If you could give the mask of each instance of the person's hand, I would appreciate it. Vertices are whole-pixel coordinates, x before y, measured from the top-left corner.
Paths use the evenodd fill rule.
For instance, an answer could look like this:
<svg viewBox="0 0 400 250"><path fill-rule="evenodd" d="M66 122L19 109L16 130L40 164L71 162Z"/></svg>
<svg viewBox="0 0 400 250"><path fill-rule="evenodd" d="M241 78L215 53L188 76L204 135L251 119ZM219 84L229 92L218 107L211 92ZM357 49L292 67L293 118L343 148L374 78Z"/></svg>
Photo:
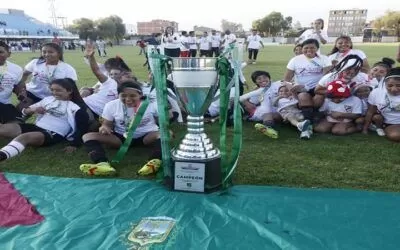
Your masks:
<svg viewBox="0 0 400 250"><path fill-rule="evenodd" d="M290 91L291 93L295 95L296 95L301 92L306 92L306 90L304 86L302 85L296 85L294 86L290 89Z"/></svg>
<svg viewBox="0 0 400 250"><path fill-rule="evenodd" d="M46 109L43 107L36 107L34 111L34 112L38 114L42 114L46 113Z"/></svg>
<svg viewBox="0 0 400 250"><path fill-rule="evenodd" d="M95 47L94 43L90 40L87 40L85 51L85 57L90 57L94 56L95 52Z"/></svg>
<svg viewBox="0 0 400 250"><path fill-rule="evenodd" d="M66 153L72 153L76 151L78 149L76 147L72 146L68 146L66 147L62 150Z"/></svg>
<svg viewBox="0 0 400 250"><path fill-rule="evenodd" d="M340 119L342 115L340 112L332 112L331 111L330 116L335 119Z"/></svg>
<svg viewBox="0 0 400 250"><path fill-rule="evenodd" d="M99 133L105 135L109 135L113 132L112 131L109 127L103 126L102 125L99 129Z"/></svg>

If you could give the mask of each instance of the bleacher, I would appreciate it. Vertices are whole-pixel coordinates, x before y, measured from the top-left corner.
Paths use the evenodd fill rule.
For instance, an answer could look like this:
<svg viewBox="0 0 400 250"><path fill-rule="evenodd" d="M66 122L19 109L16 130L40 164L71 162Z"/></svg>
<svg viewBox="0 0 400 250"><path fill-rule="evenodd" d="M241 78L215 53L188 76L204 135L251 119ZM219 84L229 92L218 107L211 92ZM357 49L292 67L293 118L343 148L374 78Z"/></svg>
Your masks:
<svg viewBox="0 0 400 250"><path fill-rule="evenodd" d="M39 39L52 38L55 33L61 38L68 39L78 39L78 36L71 33L65 30L54 27L53 25L44 23L36 19L25 14L23 10L9 9L0 9L0 38L14 38L19 39L34 38Z"/></svg>

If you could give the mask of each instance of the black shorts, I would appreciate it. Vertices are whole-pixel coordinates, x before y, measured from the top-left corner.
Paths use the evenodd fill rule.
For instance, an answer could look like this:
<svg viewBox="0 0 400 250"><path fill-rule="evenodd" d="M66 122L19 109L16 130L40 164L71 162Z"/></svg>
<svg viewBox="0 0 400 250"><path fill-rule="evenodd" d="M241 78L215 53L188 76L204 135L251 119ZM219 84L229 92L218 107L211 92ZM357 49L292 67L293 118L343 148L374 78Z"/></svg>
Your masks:
<svg viewBox="0 0 400 250"><path fill-rule="evenodd" d="M37 126L33 124L18 124L20 127L22 135L23 133L36 132L41 132L44 136L44 142L42 146L47 146L55 144L65 140L65 138L61 135L49 130L46 130Z"/></svg>
<svg viewBox="0 0 400 250"><path fill-rule="evenodd" d="M27 97L31 99L32 100L32 104L39 102L43 99L41 98L40 98L31 93L32 92L27 91Z"/></svg>
<svg viewBox="0 0 400 250"><path fill-rule="evenodd" d="M143 140L145 136L143 136L141 137L132 139L130 146L130 147L139 146L144 146ZM124 143L126 139L123 135L119 134L120 133L113 132L113 136L114 135L120 139L122 143Z"/></svg>

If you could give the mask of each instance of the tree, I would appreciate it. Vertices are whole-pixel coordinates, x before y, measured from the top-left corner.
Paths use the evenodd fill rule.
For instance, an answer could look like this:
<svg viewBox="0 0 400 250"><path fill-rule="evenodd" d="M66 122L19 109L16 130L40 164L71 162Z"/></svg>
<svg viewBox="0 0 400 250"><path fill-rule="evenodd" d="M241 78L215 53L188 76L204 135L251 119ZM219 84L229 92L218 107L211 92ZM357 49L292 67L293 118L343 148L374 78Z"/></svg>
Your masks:
<svg viewBox="0 0 400 250"><path fill-rule="evenodd" d="M374 28L378 29L379 32L383 29L392 30L399 38L400 36L400 11L392 11L388 10L384 15L374 20L373 24Z"/></svg>
<svg viewBox="0 0 400 250"><path fill-rule="evenodd" d="M222 31L229 30L233 33L242 32L243 32L243 28L242 24L238 23L231 22L224 19L222 20L221 21L221 27Z"/></svg>
<svg viewBox="0 0 400 250"><path fill-rule="evenodd" d="M301 30L302 28L302 26L300 22L298 21L293 25L293 29L297 30Z"/></svg>
<svg viewBox="0 0 400 250"><path fill-rule="evenodd" d="M85 18L81 18L79 19L73 20L73 24L67 27L67 30L73 33L77 33L79 35L80 39L85 39L89 38L93 39L97 36L95 26L93 21L89 19Z"/></svg>
<svg viewBox="0 0 400 250"><path fill-rule="evenodd" d="M94 22L94 21L86 18L82 18L74 20L72 25L66 28L67 30L73 33L77 33L81 39L88 39L86 38L96 39L99 37L116 40L117 44L119 44L119 41L124 37L126 30L122 20L119 16L113 15L108 17L99 19Z"/></svg>
<svg viewBox="0 0 400 250"><path fill-rule="evenodd" d="M261 19L253 21L253 27L257 29L261 32L265 32L269 34L270 35L275 36L282 31L285 31L290 29L292 25L292 18L291 16L285 17L279 12L271 12L270 14Z"/></svg>
<svg viewBox="0 0 400 250"><path fill-rule="evenodd" d="M102 39L109 38L107 39L112 39L115 37L116 29L115 23L109 18L103 18L96 21L96 27L98 32L98 36L104 38Z"/></svg>

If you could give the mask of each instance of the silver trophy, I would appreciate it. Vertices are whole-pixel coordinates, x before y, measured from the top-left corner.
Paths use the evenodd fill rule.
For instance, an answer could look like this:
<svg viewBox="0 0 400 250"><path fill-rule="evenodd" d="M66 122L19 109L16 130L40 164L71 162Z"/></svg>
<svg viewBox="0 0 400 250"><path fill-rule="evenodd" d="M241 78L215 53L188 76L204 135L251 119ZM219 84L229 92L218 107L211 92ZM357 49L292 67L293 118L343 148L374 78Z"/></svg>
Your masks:
<svg viewBox="0 0 400 250"><path fill-rule="evenodd" d="M218 86L218 74L216 66L217 58L201 58L172 58L172 78L179 101L188 114L187 119L187 133L179 145L172 150L172 158L174 162L174 190L197 192L205 192L217 189L221 182L220 152L211 142L204 130L204 120L203 115L207 110L213 99Z"/></svg>

